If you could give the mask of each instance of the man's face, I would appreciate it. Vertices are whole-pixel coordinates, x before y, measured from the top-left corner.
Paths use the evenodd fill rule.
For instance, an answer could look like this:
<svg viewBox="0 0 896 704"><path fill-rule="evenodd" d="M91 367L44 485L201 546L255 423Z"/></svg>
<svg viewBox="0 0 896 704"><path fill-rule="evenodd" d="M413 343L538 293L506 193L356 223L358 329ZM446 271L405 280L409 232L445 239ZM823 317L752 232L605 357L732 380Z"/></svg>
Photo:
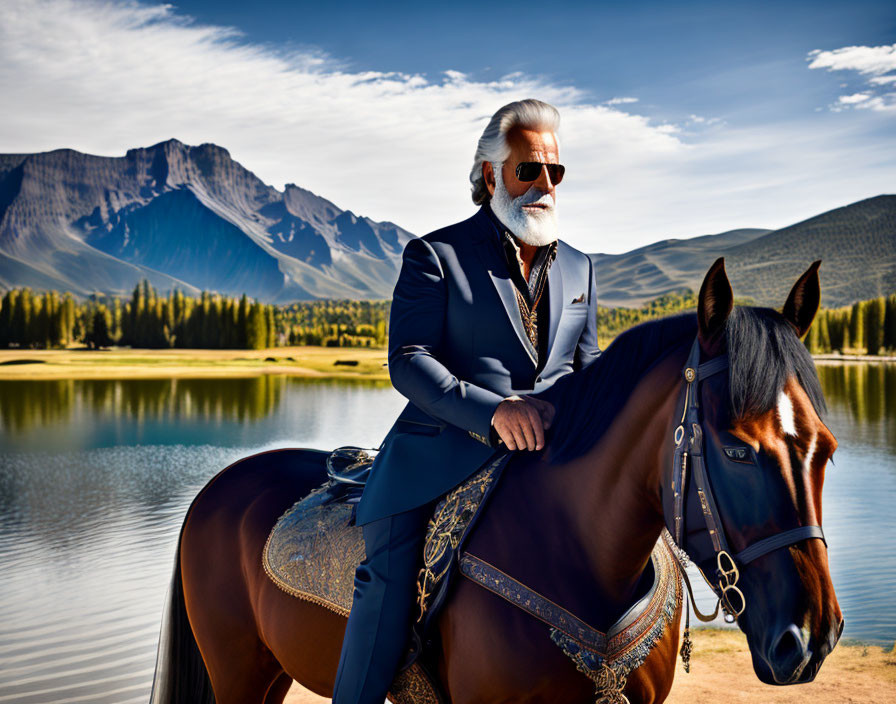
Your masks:
<svg viewBox="0 0 896 704"><path fill-rule="evenodd" d="M494 173L492 164L488 162L483 163L483 175L491 196L491 208L501 221L521 242L534 247L545 245L557 239L558 235L555 190L556 184L552 183L546 167L542 166L538 176L534 181L521 182L516 175L516 166L522 162L535 162L543 164L559 164L557 137L553 132L544 132L517 127L507 133L507 142L511 151L498 173Z"/></svg>
<svg viewBox="0 0 896 704"><path fill-rule="evenodd" d="M530 188L534 188L556 200L555 185L550 180L547 170L543 167L539 176L535 181L523 182L516 178L516 167L520 162L559 163L558 143L556 135L548 130L543 132L516 127L507 132L507 141L511 151L502 168L502 176L505 187L510 197L515 199L527 192ZM485 181L489 192L493 197L495 190L495 182L492 165L486 161L483 165ZM529 210L534 210L545 206L532 204L522 206Z"/></svg>

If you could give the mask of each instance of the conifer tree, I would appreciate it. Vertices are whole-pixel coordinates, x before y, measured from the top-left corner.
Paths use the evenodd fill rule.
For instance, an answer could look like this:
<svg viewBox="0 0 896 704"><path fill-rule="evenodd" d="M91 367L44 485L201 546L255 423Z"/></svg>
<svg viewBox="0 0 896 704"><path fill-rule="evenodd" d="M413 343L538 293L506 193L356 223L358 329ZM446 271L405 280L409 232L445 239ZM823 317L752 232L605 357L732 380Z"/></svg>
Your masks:
<svg viewBox="0 0 896 704"><path fill-rule="evenodd" d="M249 348L248 336L249 322L249 315L250 305L248 301L247 295L243 293L240 300L238 315L238 332L237 347L242 349Z"/></svg>
<svg viewBox="0 0 896 704"><path fill-rule="evenodd" d="M267 304L269 305L265 305L265 317L267 333L265 347L268 348L273 348L276 344L276 333L274 309L273 305Z"/></svg>
<svg viewBox="0 0 896 704"><path fill-rule="evenodd" d="M865 311L865 322L867 353L870 355L877 355L880 351L883 342L883 338L885 318L885 301L882 296L866 302Z"/></svg>
<svg viewBox="0 0 896 704"><path fill-rule="evenodd" d="M14 304L14 300L17 295L16 290L10 289L4 295L0 307L0 347L4 348L8 347L12 341L12 316Z"/></svg>
<svg viewBox="0 0 896 704"><path fill-rule="evenodd" d="M864 312L861 302L857 302L852 305L850 314L849 339L850 337L851 348L860 354L865 345L864 318Z"/></svg>
<svg viewBox="0 0 896 704"><path fill-rule="evenodd" d="M263 349L266 343L267 335L265 315L262 304L256 300L251 306L249 311L247 335L247 349Z"/></svg>
<svg viewBox="0 0 896 704"><path fill-rule="evenodd" d="M886 298L884 333L884 347L891 351L896 350L896 294L891 294Z"/></svg>

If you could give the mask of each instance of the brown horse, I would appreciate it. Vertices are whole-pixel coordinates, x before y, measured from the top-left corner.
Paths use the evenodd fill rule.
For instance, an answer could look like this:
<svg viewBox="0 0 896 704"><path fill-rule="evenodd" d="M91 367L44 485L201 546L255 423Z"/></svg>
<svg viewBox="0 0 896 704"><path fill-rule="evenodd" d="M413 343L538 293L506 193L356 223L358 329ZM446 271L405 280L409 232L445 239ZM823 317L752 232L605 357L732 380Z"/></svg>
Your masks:
<svg viewBox="0 0 896 704"><path fill-rule="evenodd" d="M732 549L740 550L779 527L767 507L793 512L799 525L820 525L823 470L837 443L822 421L824 404L811 358L800 342L820 302L816 262L793 287L782 314L767 308L732 307L731 289L721 259L706 274L696 312L645 323L622 334L591 367L560 379L552 396L558 408L545 450L514 454L468 544L470 550L603 631L627 609L666 521L663 508L673 448L673 432L681 414L682 369L695 336L705 359L727 352L730 369L704 382L700 396L705 432L722 435L758 461L731 467L708 466L721 522ZM293 449L258 453L227 467L206 485L191 505L183 525L157 663L152 702L280 703L293 680L323 696L331 696L345 625L344 617L279 590L264 573L261 555L267 536L281 513L325 479L322 451ZM550 639L545 624L468 580L458 578L437 620L438 674L451 702L594 702L594 686ZM757 676L764 682L782 684L810 681L838 639L843 623L830 578L823 541L810 538L768 552L742 567L738 584L747 605L737 622L747 636ZM680 630L680 608L642 665L629 675L624 693L631 702L663 702L672 684Z"/></svg>

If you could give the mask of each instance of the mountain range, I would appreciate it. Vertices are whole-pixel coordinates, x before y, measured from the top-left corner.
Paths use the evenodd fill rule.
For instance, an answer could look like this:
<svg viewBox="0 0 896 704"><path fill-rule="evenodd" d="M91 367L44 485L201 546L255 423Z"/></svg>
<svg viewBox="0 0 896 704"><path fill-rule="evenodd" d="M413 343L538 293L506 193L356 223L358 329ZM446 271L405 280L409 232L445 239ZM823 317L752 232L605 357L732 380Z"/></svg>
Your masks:
<svg viewBox="0 0 896 704"><path fill-rule="evenodd" d="M71 291L79 300L95 292L128 297L138 281L145 277L163 295L175 286L191 296L205 290L277 303L318 298L389 299L400 268L402 248L414 235L391 222L378 222L341 209L328 200L291 183L282 192L266 184L232 158L226 149L209 143L191 147L173 138L146 148L131 149L122 157L93 156L68 149L32 154L0 154L0 290L24 286L37 290ZM779 307L794 281L814 259L822 259L823 304L832 307L896 291L896 195L881 195L841 207L778 230L748 228L680 240L664 240L620 255L593 254L601 305L634 307L668 292L697 288L711 262L723 255L736 296Z"/></svg>
<svg viewBox="0 0 896 704"><path fill-rule="evenodd" d="M312 298L389 298L399 270L402 248L413 235L391 222L377 222L340 209L331 202L291 183L282 192L268 185L231 158L227 150L211 143L192 147L173 139L145 148L129 150L124 157L93 156L66 149L34 154L0 155L0 289L27 285L35 289L67 290L80 297L96 292L126 296L144 276L161 293L176 287L193 296L205 289L277 303Z"/></svg>
<svg viewBox="0 0 896 704"><path fill-rule="evenodd" d="M608 306L636 307L665 293L690 289L697 292L707 269L717 257L724 256L727 272L737 298L750 298L758 304L781 307L791 287L813 260L821 259L820 277L823 305L831 308L896 292L896 195L880 195L837 208L777 230L742 229L683 240L675 239L665 240L619 255L591 254L597 276L600 304Z"/></svg>

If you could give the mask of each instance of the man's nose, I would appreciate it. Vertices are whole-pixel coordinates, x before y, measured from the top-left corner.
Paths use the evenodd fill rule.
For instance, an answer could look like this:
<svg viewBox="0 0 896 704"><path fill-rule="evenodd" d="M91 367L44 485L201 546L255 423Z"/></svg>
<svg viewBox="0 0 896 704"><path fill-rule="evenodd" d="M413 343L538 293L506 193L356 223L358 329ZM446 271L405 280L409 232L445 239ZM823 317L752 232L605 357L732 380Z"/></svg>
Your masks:
<svg viewBox="0 0 896 704"><path fill-rule="evenodd" d="M544 192L547 192L553 195L555 186L551 181L549 173L546 165L542 164L541 170L537 179L535 180L534 185Z"/></svg>

